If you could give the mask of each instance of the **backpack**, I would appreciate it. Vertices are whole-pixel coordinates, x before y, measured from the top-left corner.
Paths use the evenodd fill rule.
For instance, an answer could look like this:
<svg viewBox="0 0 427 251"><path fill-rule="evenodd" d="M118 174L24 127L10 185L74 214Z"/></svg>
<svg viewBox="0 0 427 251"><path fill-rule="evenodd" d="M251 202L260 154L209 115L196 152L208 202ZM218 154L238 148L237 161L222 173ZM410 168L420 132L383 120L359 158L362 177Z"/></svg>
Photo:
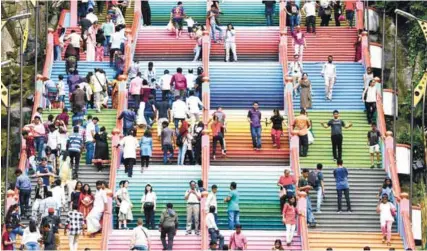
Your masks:
<svg viewBox="0 0 427 251"><path fill-rule="evenodd" d="M317 187L318 181L318 172L316 171L310 171L309 175L308 176L308 181L309 185L313 187Z"/></svg>
<svg viewBox="0 0 427 251"><path fill-rule="evenodd" d="M184 138L182 134L179 134L177 137L176 144L178 147L182 147L184 143L183 140L184 142Z"/></svg>

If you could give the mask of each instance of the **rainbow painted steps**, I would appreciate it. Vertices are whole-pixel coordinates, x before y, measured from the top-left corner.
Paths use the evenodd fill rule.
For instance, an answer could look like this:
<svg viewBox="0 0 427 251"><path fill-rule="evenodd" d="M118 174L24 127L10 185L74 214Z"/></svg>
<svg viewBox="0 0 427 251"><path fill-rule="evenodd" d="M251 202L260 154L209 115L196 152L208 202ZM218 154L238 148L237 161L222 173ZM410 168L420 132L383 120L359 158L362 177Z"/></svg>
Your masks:
<svg viewBox="0 0 427 251"><path fill-rule="evenodd" d="M209 172L209 187L215 184L218 186L217 199L218 205L219 227L222 229L228 229L227 204L223 202L224 198L230 193L230 182L237 182L237 190L240 195L240 222L243 226L243 229L252 230L285 230L281 220L281 216L279 198L279 189L277 185L279 178L283 173L284 167L272 166L263 166L246 166L242 167L236 166L211 166Z"/></svg>
<svg viewBox="0 0 427 251"><path fill-rule="evenodd" d="M100 250L101 248L102 236L101 234L97 234L92 238L88 236L90 235L80 235L78 241L78 251L84 251L87 247L91 250ZM60 240L60 244L58 248L55 250L62 251L66 251L70 250L69 245L69 241L68 234L64 236L62 229L60 229L60 235L59 233ZM16 244L19 248L20 241L22 240L22 237L18 235L17 240L18 243Z"/></svg>
<svg viewBox="0 0 427 251"><path fill-rule="evenodd" d="M173 0L164 0L160 1L149 1L151 11L152 25L159 26L163 26L165 30L167 25L170 19L170 14L173 8L173 7L177 6L177 1ZM183 1L183 6L185 14L192 17L196 21L199 23L205 23L206 17L206 1L194 0ZM186 22L182 23L186 26Z"/></svg>
<svg viewBox="0 0 427 251"><path fill-rule="evenodd" d="M349 129L343 129L343 148L342 157L344 164L348 168L370 168L370 160L369 149L367 145L367 136L370 126L367 122L365 113L361 111L360 112L340 110L341 119L347 124L351 122L353 123L353 127ZM333 159L332 151L332 147L330 135L331 130L330 128L326 129L321 126L319 122L324 122L326 123L333 118L332 112L309 111L307 116L311 119L313 126L313 132L315 139L313 144L309 146L308 157L300 157L300 163L302 167L314 168L317 163L322 163L327 168L337 166Z"/></svg>
<svg viewBox="0 0 427 251"><path fill-rule="evenodd" d="M284 133L281 139L280 150L273 146L270 134L271 130L271 125L266 125L266 119L269 120L272 115L272 111L263 110L261 123L262 125L262 149L256 152L253 147L249 123L247 120L247 110L224 110L226 117L226 124L227 122L225 137L227 156L225 157L221 155L220 143L217 144L216 153L216 160L212 159L213 151L212 153L213 146L212 135L211 138L211 163L215 165L239 165L237 166L247 165L251 166L257 164L265 166L266 165L289 165L289 145L287 129L284 125Z"/></svg>
<svg viewBox="0 0 427 251"><path fill-rule="evenodd" d="M179 218L181 228L184 228L186 220L186 202L184 199L185 192L189 187L189 183L192 179L196 181L201 178L201 166L153 165L150 166L141 173L139 163L134 168L132 178L128 178L124 172L124 168L123 164L117 172L116 184L118 185L121 180L129 180L129 191L133 206L132 211L134 219L128 226L128 227L132 228L136 226L136 219L140 217L144 218L144 216L141 212L141 199L143 195L146 184L151 184L157 196L157 208L155 218L155 223L158 227L161 212L169 202L173 204ZM114 220L117 221L117 216L114 214Z"/></svg>
<svg viewBox="0 0 427 251"><path fill-rule="evenodd" d="M220 3L221 12L224 13L219 18L222 25L225 26L229 23L231 23L236 26L266 26L265 9L265 5L260 1L246 1L243 5L241 1L235 0L231 0ZM279 26L279 2L275 6L275 12L273 16L273 26Z"/></svg>

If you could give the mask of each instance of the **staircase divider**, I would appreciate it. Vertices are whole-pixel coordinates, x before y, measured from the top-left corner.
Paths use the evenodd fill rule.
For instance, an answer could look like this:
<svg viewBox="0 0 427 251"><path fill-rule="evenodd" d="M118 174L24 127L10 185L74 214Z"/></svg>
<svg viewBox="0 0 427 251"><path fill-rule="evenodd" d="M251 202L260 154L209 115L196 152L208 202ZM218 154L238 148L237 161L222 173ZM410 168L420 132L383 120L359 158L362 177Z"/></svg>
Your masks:
<svg viewBox="0 0 427 251"><path fill-rule="evenodd" d="M121 162L121 151L119 147L117 147L119 143L123 126L122 120L116 119L116 126L112 132L111 159L109 179L109 187L111 191L108 200L108 210L104 213L102 225L102 234L101 250L108 250L108 240L113 228L113 218L112 214L113 206L113 201L112 197L116 186L116 174ZM123 75L118 76L119 84L117 115L127 108L128 102L128 93L126 87L128 78L127 74L129 67L132 62L140 27L141 11L141 1L135 0L134 3L134 17L131 29L126 29L127 41L125 48L125 65Z"/></svg>
<svg viewBox="0 0 427 251"><path fill-rule="evenodd" d="M284 87L285 113L287 114L288 126L288 132L290 147L290 165L296 180L298 181L300 176L299 155L299 138L296 133L291 129L294 122L293 95L293 78L288 76L287 44L287 38L286 15L285 7L286 3L282 0L280 3L280 15L279 19L280 31L279 59L282 69ZM306 216L298 217L298 229L301 240L301 250L309 250L308 239L308 232ZM298 195L297 207L300 212L306 212L307 206L306 193L300 192Z"/></svg>
<svg viewBox="0 0 427 251"><path fill-rule="evenodd" d="M377 110L377 123L379 130L383 136L386 136L385 140L381 140L382 157L383 157L382 163L389 178L391 178L393 182L393 192L396 199L396 206L398 211L397 216L398 231L404 242L405 249L412 248L410 249L415 250L415 244L412 229L412 224L410 218L410 214L409 210L412 210L408 197L409 197L407 193L403 193L402 194L397 171L395 150L394 147L394 140L395 140L391 131L387 131L386 126L382 96L382 91L380 87L377 96L377 100L376 104ZM362 34L362 62L366 69L371 66L371 56L369 50L369 43L368 32L364 31ZM357 4L357 21L356 25L357 29L364 29L364 24L363 3L359 1Z"/></svg>

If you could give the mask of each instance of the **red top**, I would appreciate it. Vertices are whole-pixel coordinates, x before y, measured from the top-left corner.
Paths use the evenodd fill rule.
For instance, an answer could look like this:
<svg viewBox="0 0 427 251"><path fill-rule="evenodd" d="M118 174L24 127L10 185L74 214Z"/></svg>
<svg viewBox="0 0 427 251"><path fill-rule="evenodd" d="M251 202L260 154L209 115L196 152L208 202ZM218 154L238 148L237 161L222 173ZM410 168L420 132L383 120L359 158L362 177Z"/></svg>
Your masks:
<svg viewBox="0 0 427 251"><path fill-rule="evenodd" d="M292 184L296 184L296 180L295 180L294 176L290 175L288 177L284 176L281 176L278 182L279 183L283 186L291 185Z"/></svg>
<svg viewBox="0 0 427 251"><path fill-rule="evenodd" d="M180 73L175 73L177 74L174 74L171 80L170 85L175 87L176 90L183 90L187 89L187 81L184 75Z"/></svg>
<svg viewBox="0 0 427 251"><path fill-rule="evenodd" d="M66 113L63 113L59 114L56 118L57 121L58 119L64 121L65 125L69 126L68 125L69 121L69 115Z"/></svg>
<svg viewBox="0 0 427 251"><path fill-rule="evenodd" d="M5 231L2 236L2 242L3 250L13 250L13 244L5 245L5 241L11 242L9 241L11 241L9 233L6 231Z"/></svg>
<svg viewBox="0 0 427 251"><path fill-rule="evenodd" d="M57 30L57 31L53 33L53 37L54 43L55 46L60 45L60 40L59 42L60 34L59 36L60 29Z"/></svg>
<svg viewBox="0 0 427 251"><path fill-rule="evenodd" d="M219 122L213 122L211 125L212 134L215 138L215 136L219 136L218 135L221 131L222 126L223 127L221 123Z"/></svg>
<svg viewBox="0 0 427 251"><path fill-rule="evenodd" d="M356 6L355 1L345 1L345 10L355 10Z"/></svg>
<svg viewBox="0 0 427 251"><path fill-rule="evenodd" d="M287 224L295 225L296 223L296 219L298 214L298 210L296 207L292 206L288 203L286 203L283 209L282 214L283 215L284 215L286 223Z"/></svg>

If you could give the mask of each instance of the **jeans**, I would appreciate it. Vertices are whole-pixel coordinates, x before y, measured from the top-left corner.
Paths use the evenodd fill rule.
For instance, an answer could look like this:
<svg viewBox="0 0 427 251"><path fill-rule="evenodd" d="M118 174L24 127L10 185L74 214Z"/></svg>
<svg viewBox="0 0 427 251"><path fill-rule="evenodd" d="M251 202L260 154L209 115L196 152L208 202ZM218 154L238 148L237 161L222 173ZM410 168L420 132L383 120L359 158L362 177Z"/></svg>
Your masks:
<svg viewBox="0 0 427 251"><path fill-rule="evenodd" d="M137 250L148 250L148 246L142 245L138 246L134 246L134 249Z"/></svg>
<svg viewBox="0 0 427 251"><path fill-rule="evenodd" d="M199 58L202 51L202 47L198 45L194 48L195 55L193 61L197 61Z"/></svg>
<svg viewBox="0 0 427 251"><path fill-rule="evenodd" d="M213 156L217 155L216 154L216 149L218 140L221 146L221 150L224 150L224 144L223 137L222 137L218 135L213 137L213 142L212 146Z"/></svg>
<svg viewBox="0 0 427 251"><path fill-rule="evenodd" d="M107 55L109 51L110 41L111 36L105 36L106 40L105 38L104 45L104 56L106 56Z"/></svg>
<svg viewBox="0 0 427 251"><path fill-rule="evenodd" d="M311 204L310 196L308 196L306 197L307 205L307 223L310 224L316 224L316 223L313 212Z"/></svg>
<svg viewBox="0 0 427 251"><path fill-rule="evenodd" d="M301 157L306 157L308 152L309 145L308 140L308 134L304 135L300 135L299 138L300 153L299 153Z"/></svg>
<svg viewBox="0 0 427 251"><path fill-rule="evenodd" d="M173 158L174 152L172 145L168 144L166 144L162 146L163 154L163 163L166 164L168 160L168 159Z"/></svg>
<svg viewBox="0 0 427 251"><path fill-rule="evenodd" d="M163 246L163 250L172 250L173 246L173 242L176 230L175 227L162 227L161 229L161 233L160 238ZM168 237L168 243L166 243L166 234Z"/></svg>
<svg viewBox="0 0 427 251"><path fill-rule="evenodd" d="M125 169L125 173L129 174L128 175L128 177L132 177L133 173L133 167L136 162L136 159L134 158L126 158L124 161Z"/></svg>
<svg viewBox="0 0 427 251"><path fill-rule="evenodd" d="M323 199L323 191L321 186L319 186L317 192L317 208L316 206L317 212L320 212L321 206Z"/></svg>
<svg viewBox="0 0 427 251"><path fill-rule="evenodd" d="M18 235L23 236L23 232L24 234L22 227L19 227L15 228L11 231L9 235L11 240L16 240L16 235Z"/></svg>
<svg viewBox="0 0 427 251"><path fill-rule="evenodd" d="M253 146L255 148L261 148L261 127L255 127L251 126L250 128L251 130L251 134Z"/></svg>
<svg viewBox="0 0 427 251"><path fill-rule="evenodd" d="M146 227L150 229L154 229L155 227L155 212L153 207L149 208L144 208L145 223Z"/></svg>
<svg viewBox="0 0 427 251"><path fill-rule="evenodd" d="M316 19L316 17L314 16L310 16L306 17L306 23L307 29L307 33L311 32L315 33Z"/></svg>
<svg viewBox="0 0 427 251"><path fill-rule="evenodd" d="M233 211L227 211L228 215L228 224L229 230L234 230L235 226L235 225L240 224L240 211L235 211L231 210Z"/></svg>
<svg viewBox="0 0 427 251"><path fill-rule="evenodd" d="M70 151L69 150L70 164L71 169L72 167L72 172L73 176L77 177L79 168L79 164L81 155L80 152ZM87 158L87 155L86 156Z"/></svg>
<svg viewBox="0 0 427 251"><path fill-rule="evenodd" d="M55 45L54 48L54 61L60 61L61 59L61 46L59 45Z"/></svg>
<svg viewBox="0 0 427 251"><path fill-rule="evenodd" d="M217 231L213 228L209 228L208 231L211 237L211 241L214 241L216 244L219 238L219 249L217 250L222 250L224 245L224 236L219 233L219 231Z"/></svg>
<svg viewBox="0 0 427 251"><path fill-rule="evenodd" d="M331 136L332 146L332 150L334 159L339 160L337 159L342 159L342 146L343 138L342 134L338 134L340 135L333 135Z"/></svg>
<svg viewBox="0 0 427 251"><path fill-rule="evenodd" d="M351 211L351 205L350 201L349 188L345 189L337 189L337 193L338 207L338 211L341 211L342 207L342 193L344 192L345 197L347 206L347 210L350 211Z"/></svg>
<svg viewBox="0 0 427 251"><path fill-rule="evenodd" d="M94 142L86 142L86 164L91 164L92 162L93 157L94 153Z"/></svg>
<svg viewBox="0 0 427 251"><path fill-rule="evenodd" d="M221 40L223 36L223 32L220 26L215 23L211 23L211 33L212 39L215 43L217 40L216 41L215 31L218 30L219 32L219 39Z"/></svg>
<svg viewBox="0 0 427 251"><path fill-rule="evenodd" d="M265 14L267 27L268 26L272 26L274 23L273 19L274 13L274 7L272 8L267 8L266 6L265 10Z"/></svg>
<svg viewBox="0 0 427 251"><path fill-rule="evenodd" d="M132 94L132 97L134 101L134 110L135 108L137 113L139 108L140 102L140 95L138 95Z"/></svg>
<svg viewBox="0 0 427 251"><path fill-rule="evenodd" d="M34 139L36 151L37 151L37 157L39 161L40 161L43 155L44 143L45 145L44 137L35 137Z"/></svg>
<svg viewBox="0 0 427 251"><path fill-rule="evenodd" d="M346 18L349 23L349 26L352 27L353 27L354 11L352 10L346 10Z"/></svg>
<svg viewBox="0 0 427 251"><path fill-rule="evenodd" d="M186 230L187 232L191 232L192 226L192 220L194 217L195 232L198 233L199 231L199 224L200 208L200 204L187 204L186 209L187 216L186 219Z"/></svg>
<svg viewBox="0 0 427 251"><path fill-rule="evenodd" d="M365 102L366 106L366 111L368 123L370 123L371 124L374 118L374 115L376 111L376 102Z"/></svg>
<svg viewBox="0 0 427 251"><path fill-rule="evenodd" d="M290 18L290 28L292 33L294 31L294 27L298 25L299 24L298 15L291 15Z"/></svg>
<svg viewBox="0 0 427 251"><path fill-rule="evenodd" d="M26 214L26 213L31 195L31 189L23 189L19 190L19 198L20 204L21 216L25 216Z"/></svg>
<svg viewBox="0 0 427 251"><path fill-rule="evenodd" d="M38 243L36 242L27 242L25 245L26 249L29 251L36 251L40 250L40 247Z"/></svg>
<svg viewBox="0 0 427 251"><path fill-rule="evenodd" d="M188 145L184 144L180 147L179 148L178 159L178 163L176 164L180 165L184 165L186 150L187 152L187 146Z"/></svg>

